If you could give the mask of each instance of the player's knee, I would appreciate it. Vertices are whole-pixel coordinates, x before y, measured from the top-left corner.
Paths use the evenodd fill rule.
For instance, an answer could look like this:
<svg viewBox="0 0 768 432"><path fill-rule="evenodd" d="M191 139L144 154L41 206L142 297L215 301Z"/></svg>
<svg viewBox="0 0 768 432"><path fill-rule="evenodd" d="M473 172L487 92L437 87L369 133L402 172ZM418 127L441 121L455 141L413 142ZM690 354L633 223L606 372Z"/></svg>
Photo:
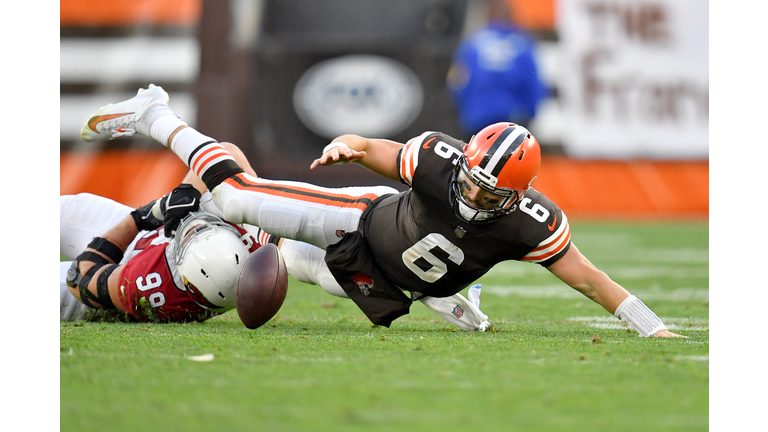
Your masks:
<svg viewBox="0 0 768 432"><path fill-rule="evenodd" d="M237 191L233 191L223 185L221 185L213 190L211 194L213 201L220 210L221 210L223 219L224 219L232 223L241 223L246 222L244 219L244 207L241 201L242 201L241 193Z"/></svg>

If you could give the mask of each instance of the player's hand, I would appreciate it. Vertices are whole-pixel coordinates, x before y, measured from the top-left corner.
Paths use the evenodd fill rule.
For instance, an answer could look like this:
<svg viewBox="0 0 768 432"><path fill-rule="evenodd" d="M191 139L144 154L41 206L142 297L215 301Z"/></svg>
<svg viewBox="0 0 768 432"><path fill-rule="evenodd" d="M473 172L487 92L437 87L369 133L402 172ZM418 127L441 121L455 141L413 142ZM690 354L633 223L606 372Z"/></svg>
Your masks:
<svg viewBox="0 0 768 432"><path fill-rule="evenodd" d="M675 338L687 338L687 336L680 335L675 333L673 333L665 329L666 330L661 330L657 332L653 335L654 337Z"/></svg>
<svg viewBox="0 0 768 432"><path fill-rule="evenodd" d="M188 214L199 210L200 204L201 193L190 184L181 184L168 194L159 200L159 205L155 205L153 209L153 213L156 217L158 211L162 214L164 227L164 233L166 237L171 237L181 221Z"/></svg>
<svg viewBox="0 0 768 432"><path fill-rule="evenodd" d="M156 229L163 225L163 221L162 217L159 218L155 216L152 210L157 200L153 200L147 204L136 209L130 213L139 231L151 231Z"/></svg>
<svg viewBox="0 0 768 432"><path fill-rule="evenodd" d="M320 165L329 165L349 163L362 159L367 154L363 151L356 151L344 145L341 146L333 147L324 152L324 154L319 158L314 160L309 169L313 169Z"/></svg>

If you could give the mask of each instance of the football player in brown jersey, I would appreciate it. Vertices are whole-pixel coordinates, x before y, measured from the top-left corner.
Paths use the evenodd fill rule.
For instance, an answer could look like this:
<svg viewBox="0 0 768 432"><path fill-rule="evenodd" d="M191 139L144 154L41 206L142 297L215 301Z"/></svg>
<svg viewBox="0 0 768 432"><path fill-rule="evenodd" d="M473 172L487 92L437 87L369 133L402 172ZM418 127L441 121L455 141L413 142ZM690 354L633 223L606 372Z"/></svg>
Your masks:
<svg viewBox="0 0 768 432"><path fill-rule="evenodd" d="M642 302L593 265L570 241L570 228L565 214L550 200L531 187L541 164L538 140L526 129L513 123L496 123L480 131L466 144L440 132L426 132L404 143L345 134L333 140L310 167L355 162L383 176L405 183L410 188L397 194L383 187L326 188L298 182L268 180L247 174L217 141L188 126L169 109L167 92L152 84L131 99L100 109L85 123L80 133L85 141L94 141L141 133L172 149L202 180L212 193L213 202L227 221L257 225L270 234L307 242L326 250L326 262L336 280L373 323L386 326L409 311L411 302L426 295L441 299L460 292L500 261L513 260L537 263L638 331L640 336L678 337ZM361 287L361 275L370 282Z"/></svg>

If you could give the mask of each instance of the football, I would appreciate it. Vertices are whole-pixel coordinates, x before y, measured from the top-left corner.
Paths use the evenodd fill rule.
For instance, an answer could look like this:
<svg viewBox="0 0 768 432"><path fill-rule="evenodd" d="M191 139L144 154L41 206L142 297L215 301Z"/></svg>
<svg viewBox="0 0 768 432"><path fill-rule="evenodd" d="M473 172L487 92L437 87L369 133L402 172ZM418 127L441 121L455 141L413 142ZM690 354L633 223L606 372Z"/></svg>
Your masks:
<svg viewBox="0 0 768 432"><path fill-rule="evenodd" d="M273 244L267 244L260 247L248 257L242 269L237 283L235 301L237 312L244 325L250 329L256 329L270 320L281 307L286 296L288 283L288 274L284 260L277 247Z"/></svg>

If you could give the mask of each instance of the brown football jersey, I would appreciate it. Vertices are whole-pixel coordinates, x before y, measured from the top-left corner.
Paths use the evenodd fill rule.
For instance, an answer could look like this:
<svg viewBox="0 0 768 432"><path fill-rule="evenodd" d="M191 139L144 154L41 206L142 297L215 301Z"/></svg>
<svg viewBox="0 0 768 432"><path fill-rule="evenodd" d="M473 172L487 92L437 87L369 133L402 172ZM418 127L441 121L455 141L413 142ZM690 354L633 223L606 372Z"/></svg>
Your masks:
<svg viewBox="0 0 768 432"><path fill-rule="evenodd" d="M470 224L454 213L450 190L455 165L462 154L463 142L441 133L427 132L410 140L400 152L398 163L401 179L410 189L382 200L371 212L364 224L364 235L379 265L396 285L403 289L437 297L453 295L478 279L498 263L507 260L525 261L548 266L562 257L570 246L570 228L565 214L547 197L532 188L527 191L515 211L491 222Z"/></svg>

